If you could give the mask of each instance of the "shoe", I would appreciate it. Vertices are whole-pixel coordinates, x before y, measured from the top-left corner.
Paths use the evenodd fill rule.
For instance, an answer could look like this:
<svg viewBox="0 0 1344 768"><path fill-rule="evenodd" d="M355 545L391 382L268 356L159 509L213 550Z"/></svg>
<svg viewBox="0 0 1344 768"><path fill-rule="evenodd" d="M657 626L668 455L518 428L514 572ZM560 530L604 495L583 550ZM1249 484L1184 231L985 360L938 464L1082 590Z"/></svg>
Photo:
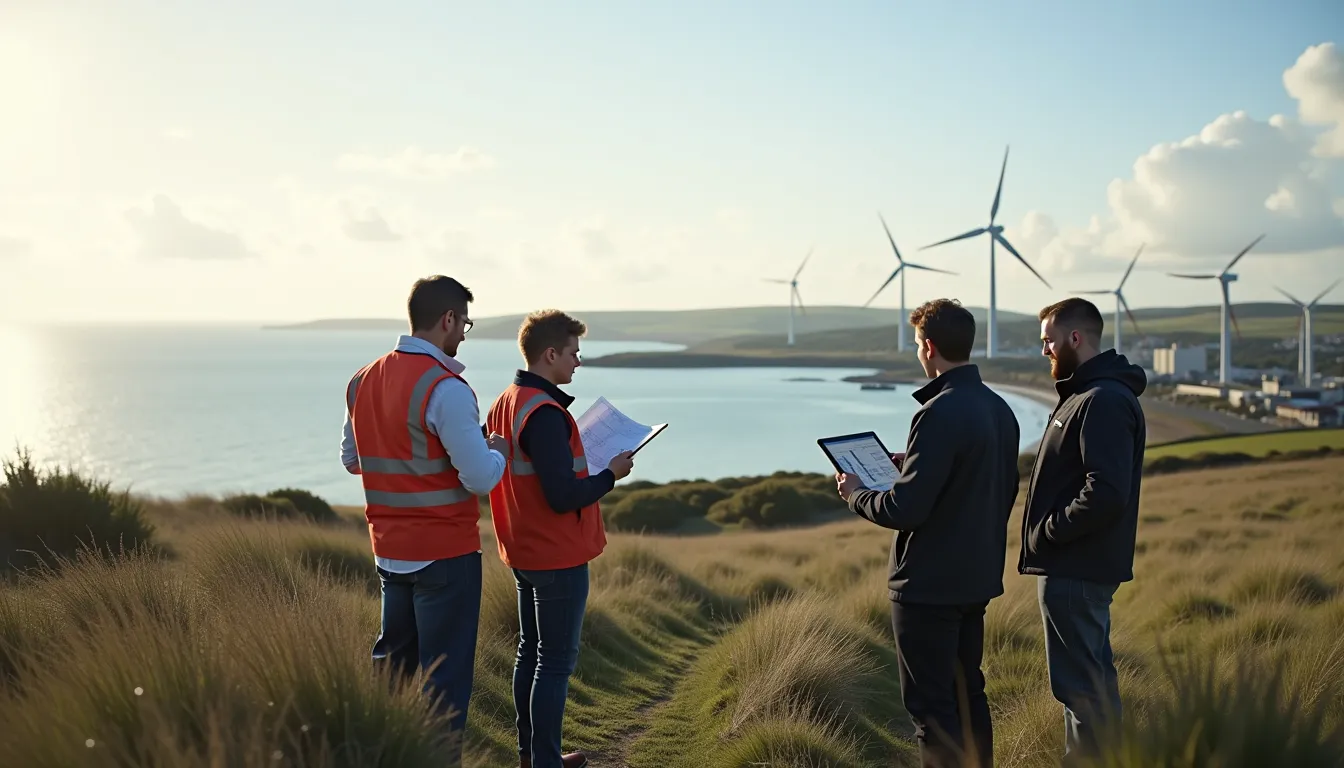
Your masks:
<svg viewBox="0 0 1344 768"><path fill-rule="evenodd" d="M584 768L589 765L586 755L581 752L577 752L567 754L562 756L562 765L566 768ZM531 768L531 758L523 755L520 759L520 768Z"/></svg>

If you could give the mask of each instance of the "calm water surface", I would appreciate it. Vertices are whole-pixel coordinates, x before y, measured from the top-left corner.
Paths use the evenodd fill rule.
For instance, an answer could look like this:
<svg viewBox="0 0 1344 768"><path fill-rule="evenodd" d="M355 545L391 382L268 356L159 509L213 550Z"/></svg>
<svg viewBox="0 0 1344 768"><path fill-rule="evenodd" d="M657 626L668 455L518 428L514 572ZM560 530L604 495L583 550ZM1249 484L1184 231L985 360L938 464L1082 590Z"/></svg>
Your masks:
<svg viewBox="0 0 1344 768"><path fill-rule="evenodd" d="M38 459L90 471L120 487L161 495L263 491L282 486L306 487L335 503L362 503L358 478L346 474L338 461L345 383L357 368L393 346L395 333L265 331L248 327L124 327L0 328L0 447L9 458L21 444ZM633 418L648 423L668 422L671 426L640 453L632 479L665 480L769 473L777 470L832 471L814 441L821 436L874 429L893 450L901 450L915 404L906 385L894 391L864 391L840 379L866 369L741 368L737 369L641 370L583 367L567 390L576 396L575 416L602 394ZM481 401L482 421L492 399L509 384L521 358L513 341L468 338L458 354ZM1003 393L1020 420L1024 447L1035 441L1044 425L1047 409L1023 396ZM586 359L618 351L671 349L666 344L584 341Z"/></svg>

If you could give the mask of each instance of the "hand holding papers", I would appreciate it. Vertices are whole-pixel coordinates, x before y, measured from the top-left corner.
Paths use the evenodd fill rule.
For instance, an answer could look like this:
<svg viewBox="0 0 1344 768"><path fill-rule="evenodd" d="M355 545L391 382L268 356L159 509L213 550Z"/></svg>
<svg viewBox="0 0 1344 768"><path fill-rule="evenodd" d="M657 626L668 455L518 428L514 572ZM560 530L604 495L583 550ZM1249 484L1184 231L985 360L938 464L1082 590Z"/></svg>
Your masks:
<svg viewBox="0 0 1344 768"><path fill-rule="evenodd" d="M624 452L635 453L666 427L666 423L650 427L639 423L628 417L603 397L599 397L597 401L576 420L591 473L595 474L608 467L614 457Z"/></svg>
<svg viewBox="0 0 1344 768"><path fill-rule="evenodd" d="M893 460L893 454L886 449L874 432L861 433L820 439L818 443L838 472L858 479L865 488L881 491L889 490L901 474Z"/></svg>

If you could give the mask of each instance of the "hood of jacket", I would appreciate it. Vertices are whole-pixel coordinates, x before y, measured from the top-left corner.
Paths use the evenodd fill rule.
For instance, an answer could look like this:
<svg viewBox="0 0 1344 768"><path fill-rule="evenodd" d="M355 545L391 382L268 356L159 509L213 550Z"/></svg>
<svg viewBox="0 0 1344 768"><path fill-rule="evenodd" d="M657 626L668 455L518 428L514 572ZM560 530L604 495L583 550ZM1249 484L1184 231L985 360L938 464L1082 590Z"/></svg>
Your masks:
<svg viewBox="0 0 1344 768"><path fill-rule="evenodd" d="M1127 387L1137 398L1146 390L1147 382L1146 373L1141 366L1129 362L1125 356L1112 349L1100 353L1079 366L1072 376L1055 382L1056 390L1060 396L1066 396L1087 389L1100 380L1107 379L1115 380Z"/></svg>

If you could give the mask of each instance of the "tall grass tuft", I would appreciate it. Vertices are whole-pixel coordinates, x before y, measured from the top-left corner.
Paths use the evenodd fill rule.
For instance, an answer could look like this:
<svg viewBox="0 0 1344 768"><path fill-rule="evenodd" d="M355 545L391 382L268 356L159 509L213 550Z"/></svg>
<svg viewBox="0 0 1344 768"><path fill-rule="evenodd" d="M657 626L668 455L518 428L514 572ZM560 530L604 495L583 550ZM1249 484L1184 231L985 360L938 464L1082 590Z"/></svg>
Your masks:
<svg viewBox="0 0 1344 768"><path fill-rule="evenodd" d="M1159 705L1149 709L1142 723L1129 722L1117 747L1102 756L1079 762L1091 768L1249 768L1253 766L1293 766L1297 768L1322 768L1344 764L1344 731L1329 725L1324 702L1304 700L1299 690L1285 684L1283 665L1276 663L1266 667L1242 663L1226 673L1207 661L1183 655L1167 665L1170 695Z"/></svg>
<svg viewBox="0 0 1344 768"><path fill-rule="evenodd" d="M272 536L263 531L227 530L206 549L199 562L204 571L182 571L148 555L85 559L53 570L22 590L39 602L18 605L8 593L0 612L0 635L19 651L1 656L14 683L0 688L0 765L49 766L319 765L337 768L392 765L431 766L446 764L451 740L444 720L432 710L417 680L390 680L370 664L368 647L377 625L376 604L303 567L281 537ZM15 631L16 621L40 612L52 618L44 638Z"/></svg>

